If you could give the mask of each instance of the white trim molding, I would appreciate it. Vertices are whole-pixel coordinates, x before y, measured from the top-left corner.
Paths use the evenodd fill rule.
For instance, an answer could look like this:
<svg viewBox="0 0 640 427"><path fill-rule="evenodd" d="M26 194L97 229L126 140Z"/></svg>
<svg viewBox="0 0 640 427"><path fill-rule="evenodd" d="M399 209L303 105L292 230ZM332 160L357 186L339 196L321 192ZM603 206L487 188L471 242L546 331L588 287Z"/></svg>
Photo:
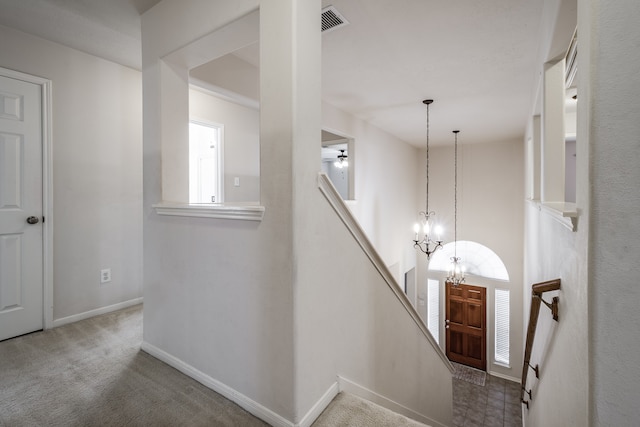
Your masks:
<svg viewBox="0 0 640 427"><path fill-rule="evenodd" d="M235 220L262 221L265 211L265 207L260 205L252 204L240 205L242 204L196 204L180 203L163 202L152 205L158 215L193 217Z"/></svg>
<svg viewBox="0 0 640 427"><path fill-rule="evenodd" d="M237 404L248 412L275 427L296 427L293 423L223 383L213 378L172 355L145 341L141 343L141 349L152 356L158 359L197 381Z"/></svg>
<svg viewBox="0 0 640 427"><path fill-rule="evenodd" d="M574 232L578 231L577 230L579 214L575 203L563 202L541 202L540 200L528 199L527 201L537 207L539 211L543 212L550 216L565 227Z"/></svg>
<svg viewBox="0 0 640 427"><path fill-rule="evenodd" d="M427 425L435 427L447 427L444 425L437 421L423 415L371 390L343 377L338 376L339 392L347 392L369 401L397 413Z"/></svg>
<svg viewBox="0 0 640 427"><path fill-rule="evenodd" d="M487 374L503 379L520 384L521 383L521 379L517 378L507 375L494 371L487 371Z"/></svg>
<svg viewBox="0 0 640 427"><path fill-rule="evenodd" d="M337 382L333 383L323 395L302 418L299 422L295 423L288 420L234 389L197 369L174 356L155 346L143 340L140 348L147 353L197 381L235 403L253 415L271 425L277 427L310 427L331 402L340 391L339 386Z"/></svg>
<svg viewBox="0 0 640 427"><path fill-rule="evenodd" d="M143 303L143 298L141 297L126 301L77 314L54 320L52 323L52 327L57 327L83 320L129 307Z"/></svg>
<svg viewBox="0 0 640 427"><path fill-rule="evenodd" d="M206 94L212 96L255 110L259 110L260 108L259 101L250 98L216 85L204 81L196 78L190 77L189 80L189 88Z"/></svg>
<svg viewBox="0 0 640 427"><path fill-rule="evenodd" d="M305 415L295 426L298 427L310 427L327 407L340 391L339 386L337 382L334 382L323 395L312 407Z"/></svg>

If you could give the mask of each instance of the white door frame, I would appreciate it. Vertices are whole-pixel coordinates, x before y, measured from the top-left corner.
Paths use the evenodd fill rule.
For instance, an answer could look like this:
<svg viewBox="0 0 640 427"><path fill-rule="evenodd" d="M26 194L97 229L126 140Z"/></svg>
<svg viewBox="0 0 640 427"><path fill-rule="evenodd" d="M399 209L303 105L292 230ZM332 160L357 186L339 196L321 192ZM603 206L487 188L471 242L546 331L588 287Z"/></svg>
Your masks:
<svg viewBox="0 0 640 427"><path fill-rule="evenodd" d="M42 202L43 210L43 279L43 324L45 329L53 328L53 205L53 177L52 134L52 81L47 79L4 68L0 67L0 75L6 77L24 81L41 86L42 106L42 184L43 198Z"/></svg>

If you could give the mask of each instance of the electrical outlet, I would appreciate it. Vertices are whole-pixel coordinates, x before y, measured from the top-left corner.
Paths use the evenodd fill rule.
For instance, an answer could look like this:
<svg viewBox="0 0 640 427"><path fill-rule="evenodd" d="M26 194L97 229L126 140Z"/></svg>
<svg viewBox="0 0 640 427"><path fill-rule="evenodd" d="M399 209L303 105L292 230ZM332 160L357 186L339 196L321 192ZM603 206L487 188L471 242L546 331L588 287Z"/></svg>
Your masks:
<svg viewBox="0 0 640 427"><path fill-rule="evenodd" d="M111 282L111 269L109 268L105 269L102 269L100 272L100 283L104 283Z"/></svg>

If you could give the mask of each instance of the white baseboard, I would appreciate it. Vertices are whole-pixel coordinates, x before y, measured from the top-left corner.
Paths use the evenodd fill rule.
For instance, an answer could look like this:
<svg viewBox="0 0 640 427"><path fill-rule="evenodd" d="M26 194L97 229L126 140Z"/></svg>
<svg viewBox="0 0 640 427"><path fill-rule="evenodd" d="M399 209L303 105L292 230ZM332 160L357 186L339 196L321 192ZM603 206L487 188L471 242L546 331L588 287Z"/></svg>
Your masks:
<svg viewBox="0 0 640 427"><path fill-rule="evenodd" d="M115 311L139 304L143 302L143 298L141 297L115 304L84 312L58 319L54 320L52 323L52 327L58 327L67 324L83 320L103 314L109 313Z"/></svg>
<svg viewBox="0 0 640 427"><path fill-rule="evenodd" d="M340 390L337 382L334 382L324 394L316 403L307 413L295 427L310 427L336 396Z"/></svg>
<svg viewBox="0 0 640 427"><path fill-rule="evenodd" d="M397 413L430 426L437 427L448 427L439 422L423 415L392 400L347 379L342 377L338 377L339 390L350 393Z"/></svg>
<svg viewBox="0 0 640 427"><path fill-rule="evenodd" d="M507 375L492 371L491 370L488 374L496 377L504 379L510 381L518 383L519 383L522 381L518 378L512 377Z"/></svg>
<svg viewBox="0 0 640 427"><path fill-rule="evenodd" d="M143 340L141 347L142 350L171 366L237 404L248 412L275 427L295 427L294 423L291 422L239 392L193 367L179 359Z"/></svg>
<svg viewBox="0 0 640 427"><path fill-rule="evenodd" d="M237 404L248 412L275 427L310 427L319 416L339 392L339 388L337 383L333 383L324 394L313 406L301 420L300 422L295 424L223 383L215 379L177 358L147 342L143 341L141 345L141 349L156 358L171 366Z"/></svg>

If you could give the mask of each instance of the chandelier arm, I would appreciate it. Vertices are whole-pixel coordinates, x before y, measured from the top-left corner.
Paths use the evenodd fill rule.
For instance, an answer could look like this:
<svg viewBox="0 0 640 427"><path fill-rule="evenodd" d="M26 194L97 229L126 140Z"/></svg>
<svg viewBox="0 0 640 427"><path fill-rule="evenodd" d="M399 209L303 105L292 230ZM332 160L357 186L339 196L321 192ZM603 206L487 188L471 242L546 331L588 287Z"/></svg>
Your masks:
<svg viewBox="0 0 640 427"><path fill-rule="evenodd" d="M414 240L414 248L417 248L427 256L427 259L430 259L431 255L437 250L442 248L442 245L440 241L435 242L435 243L431 241L424 241L420 242L416 240ZM430 248L430 243L434 243L436 245L432 248Z"/></svg>

